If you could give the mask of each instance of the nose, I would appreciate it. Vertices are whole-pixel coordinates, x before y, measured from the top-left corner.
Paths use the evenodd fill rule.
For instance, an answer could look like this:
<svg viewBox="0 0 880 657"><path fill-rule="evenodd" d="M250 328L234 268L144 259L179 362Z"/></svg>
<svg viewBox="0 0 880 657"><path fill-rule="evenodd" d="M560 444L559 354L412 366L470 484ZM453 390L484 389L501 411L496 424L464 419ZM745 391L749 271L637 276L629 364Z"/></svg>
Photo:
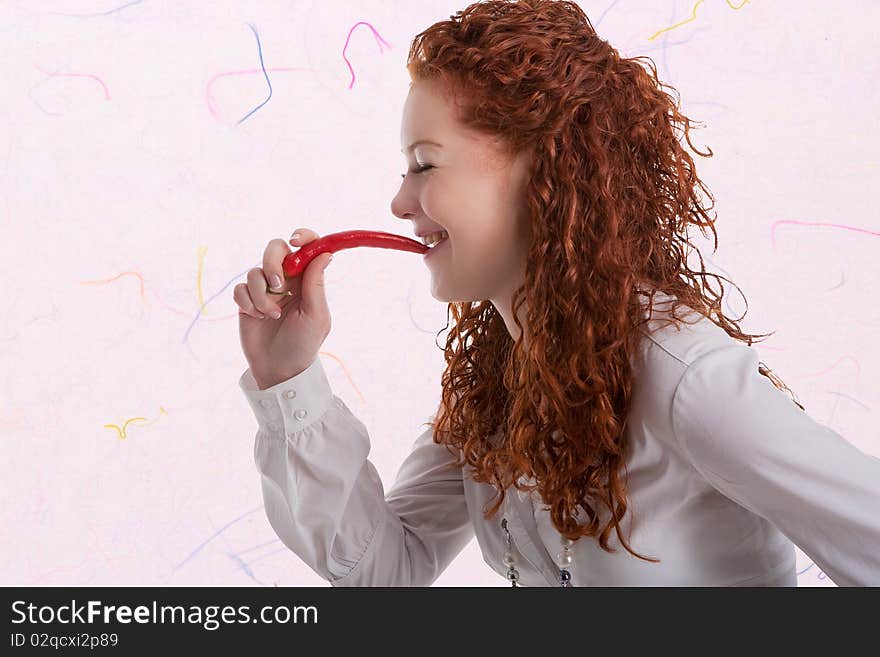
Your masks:
<svg viewBox="0 0 880 657"><path fill-rule="evenodd" d="M401 219L412 219L416 213L412 205L406 202L402 194L403 186L401 189L393 198L390 205L390 209L393 215Z"/></svg>

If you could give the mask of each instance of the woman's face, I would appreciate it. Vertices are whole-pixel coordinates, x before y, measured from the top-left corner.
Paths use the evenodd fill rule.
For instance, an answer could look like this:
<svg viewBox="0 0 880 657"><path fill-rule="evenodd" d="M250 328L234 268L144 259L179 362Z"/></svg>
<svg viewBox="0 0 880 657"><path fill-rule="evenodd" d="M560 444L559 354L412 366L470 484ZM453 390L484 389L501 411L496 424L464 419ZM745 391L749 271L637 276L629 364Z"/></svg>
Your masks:
<svg viewBox="0 0 880 657"><path fill-rule="evenodd" d="M408 169L399 191L392 200L391 210L395 216L411 221L412 234L445 230L450 238L424 261L432 276L432 294L437 300L446 302L491 300L504 316L509 329L517 330L510 320L510 304L513 292L522 282L530 235L524 193L531 163L531 152L523 153L512 162L503 160L491 138L467 130L454 118L451 102L443 95L438 82L420 80L412 84L404 106L401 130L401 145ZM438 144L418 143L409 151L410 144L427 139Z"/></svg>

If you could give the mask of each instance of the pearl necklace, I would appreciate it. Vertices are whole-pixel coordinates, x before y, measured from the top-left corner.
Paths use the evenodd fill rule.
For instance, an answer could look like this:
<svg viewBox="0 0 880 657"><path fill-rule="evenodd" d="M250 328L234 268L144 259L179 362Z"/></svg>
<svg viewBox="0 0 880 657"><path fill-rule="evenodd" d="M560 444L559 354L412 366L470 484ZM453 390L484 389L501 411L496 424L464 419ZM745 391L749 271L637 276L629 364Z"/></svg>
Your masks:
<svg viewBox="0 0 880 657"><path fill-rule="evenodd" d="M569 570L572 565L573 561L572 555L570 549L574 541L565 537L561 536L561 550L557 555L557 559L556 563L559 568L559 574L560 586L565 587L571 587L571 575ZM507 527L507 518L502 518L501 525L506 535L507 545L503 563L508 566L508 570L506 574L507 579L511 582L512 587L518 587L519 573L515 566L517 562L516 556L512 548L512 539L509 531Z"/></svg>

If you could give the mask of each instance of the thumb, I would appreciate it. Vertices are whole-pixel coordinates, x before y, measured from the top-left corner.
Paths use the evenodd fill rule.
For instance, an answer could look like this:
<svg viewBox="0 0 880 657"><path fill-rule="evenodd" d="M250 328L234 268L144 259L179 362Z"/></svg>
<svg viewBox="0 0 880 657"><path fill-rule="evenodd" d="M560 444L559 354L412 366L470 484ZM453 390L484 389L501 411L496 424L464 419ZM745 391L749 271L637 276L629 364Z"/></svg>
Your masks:
<svg viewBox="0 0 880 657"><path fill-rule="evenodd" d="M324 283L324 270L333 257L333 253L327 253L313 259L308 265L303 275L301 294L305 314L312 317L321 316L329 316L329 307L326 299Z"/></svg>

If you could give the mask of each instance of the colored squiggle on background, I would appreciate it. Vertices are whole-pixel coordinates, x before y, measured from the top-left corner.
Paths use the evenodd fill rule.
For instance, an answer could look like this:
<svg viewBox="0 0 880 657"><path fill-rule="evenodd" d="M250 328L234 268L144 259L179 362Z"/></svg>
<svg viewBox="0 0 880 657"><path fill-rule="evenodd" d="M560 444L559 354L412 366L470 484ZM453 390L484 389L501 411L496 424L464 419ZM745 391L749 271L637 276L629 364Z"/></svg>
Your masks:
<svg viewBox="0 0 880 657"><path fill-rule="evenodd" d="M221 294L236 280L247 273L246 271L239 274L224 285L216 294L205 300L202 291L202 273L204 265L204 256L208 249L204 248L199 248L198 255L197 291L199 303L199 309L185 333L183 343L187 340L190 332L198 319L202 317L202 313L207 304ZM135 272L124 272L112 278L94 281L80 281L79 283L85 285L97 285L106 284L119 279L125 275L131 275L137 277L140 282L140 296L145 299L143 276ZM350 384L362 402L366 403L364 396L354 382L347 367L335 354L321 351L321 353L337 361L342 368ZM238 316L238 312L213 319L228 319ZM167 308L179 314L183 313L163 304ZM115 427L117 425L103 425ZM123 430L119 431L124 434Z"/></svg>
<svg viewBox="0 0 880 657"><path fill-rule="evenodd" d="M280 539L275 539L250 547L251 548L246 548L235 553L236 557L252 551L266 546L275 544L281 542Z"/></svg>
<svg viewBox="0 0 880 657"><path fill-rule="evenodd" d="M140 273L132 271L125 271L111 278L76 282L82 285L105 285L117 280L125 276L133 276L139 279L139 287L140 295L145 304L149 305L145 294L144 285L144 279ZM152 289L150 293L159 303L162 307L178 315L185 316L190 316L190 312L179 310L165 303ZM237 315L237 312L232 314L222 315L213 317L200 314L200 319L211 321L218 321L231 319ZM199 313L203 310L205 305L217 296L215 295L202 304L200 307ZM245 275L247 271L235 275L231 282Z"/></svg>
<svg viewBox="0 0 880 657"><path fill-rule="evenodd" d="M355 80L355 74L350 62L346 56L345 52L350 42L353 31L360 25L365 25L371 30L374 36L374 40L378 43L381 55L383 51L382 46L384 45L391 49L392 45L382 38L380 34L368 22L360 21L355 23L349 31L344 45L342 51L342 56L348 67L352 77L348 88L351 89L353 87Z"/></svg>
<svg viewBox="0 0 880 657"><path fill-rule="evenodd" d="M830 394L847 399L859 405L865 410L870 412L871 408L858 400L846 394L842 393L838 390L839 391L828 391Z"/></svg>
<svg viewBox="0 0 880 657"><path fill-rule="evenodd" d="M217 74L211 77L206 85L205 96L205 100L209 112L215 120L222 120L215 98L211 92L211 88L216 80L222 77L244 75L249 75L266 72L304 71L315 72L314 69L299 67L277 67L279 68L259 69L249 69L225 72Z"/></svg>
<svg viewBox="0 0 880 657"><path fill-rule="evenodd" d="M190 554L174 567L169 575L169 578L178 570L189 561L210 542L228 528L243 519L247 516L263 509L265 505L261 505L245 512L239 516L228 522L197 546Z"/></svg>
<svg viewBox="0 0 880 657"><path fill-rule="evenodd" d="M837 228L848 230L873 236L880 236L880 232L859 228L853 226L833 223L815 222L809 222L793 220L779 220L771 223L771 245L775 250L775 230L778 225L789 224L807 226L821 226Z"/></svg>
<svg viewBox="0 0 880 657"><path fill-rule="evenodd" d="M265 583L257 579L252 570L250 569L249 564L240 558L237 553L230 551L226 553L232 560L239 564L236 569L238 570L242 570L255 582L261 585L265 585ZM227 547L231 550L231 546L228 540L224 534L221 531L218 535ZM216 528L209 514L208 516L208 520L212 528L216 530Z"/></svg>
<svg viewBox="0 0 880 657"><path fill-rule="evenodd" d="M666 28L660 30L648 38L649 41L656 39L660 34L677 28L696 20L697 8L702 4L704 0L699 0L693 7L691 17L683 21ZM750 0L745 0L739 5L734 5L728 0L726 1L729 7L735 10L741 9Z"/></svg>
<svg viewBox="0 0 880 657"><path fill-rule="evenodd" d="M100 78L93 74L77 73L61 73L46 71L34 63L34 67L41 72L51 77L80 77L93 79L101 85L104 91L105 100L110 100L111 98L109 90L104 82Z"/></svg>
<svg viewBox="0 0 880 657"><path fill-rule="evenodd" d="M811 569L816 565L815 562L811 562L809 566L800 571L796 573L798 576L806 572ZM825 572L820 569L816 579L825 580L826 576Z"/></svg>
<svg viewBox="0 0 880 657"><path fill-rule="evenodd" d="M117 425L113 424L108 424L102 425L106 428L115 428L119 434L119 439L124 439L127 437L125 429L129 423L137 421L143 421L148 422L148 418L138 417L127 419L121 428ZM168 415L167 411L160 405L160 415L163 414ZM152 424L158 420L158 418L148 423Z"/></svg>
<svg viewBox="0 0 880 657"><path fill-rule="evenodd" d="M132 0L132 1L120 6L104 12L100 12L89 14L71 14L56 12L48 12L52 15L58 15L62 16L84 18L100 16L106 16L120 11L124 9L141 3L144 0Z"/></svg>
<svg viewBox="0 0 880 657"><path fill-rule="evenodd" d="M239 557L241 555L254 550L270 545L281 543L280 539L275 539L240 551L229 556L235 557L241 564L238 569L243 569L248 568L247 572L249 572L249 568L251 566L258 561L278 553L290 550L285 546L254 558L246 562ZM277 586L277 581L274 585Z"/></svg>
<svg viewBox="0 0 880 657"><path fill-rule="evenodd" d="M260 561L266 558L282 552L290 552L289 548L286 546L280 548L267 553L253 559L248 562L247 561L248 565L252 565L258 561Z"/></svg>
<svg viewBox="0 0 880 657"><path fill-rule="evenodd" d="M699 0L692 9L692 13L690 18L666 28L664 28L658 31L653 35L647 38L650 42L657 38L660 34L677 28L696 20L696 16L697 8L702 4L704 0Z"/></svg>
<svg viewBox="0 0 880 657"><path fill-rule="evenodd" d="M207 247L200 247L197 251L197 297L198 295L200 313L204 310L205 306L204 297L202 290L202 278L204 271L204 261L207 251Z"/></svg>
<svg viewBox="0 0 880 657"><path fill-rule="evenodd" d="M841 272L841 282L836 285L832 287L825 290L827 292L832 291L839 288L844 284L845 280L845 276L844 272Z"/></svg>
<svg viewBox="0 0 880 657"><path fill-rule="evenodd" d="M272 87L264 65L260 40L256 29L252 24L248 24L252 30L256 38L261 67L265 79L269 88L269 94L263 102L249 112L235 124L239 125L263 106L272 98Z"/></svg>
<svg viewBox="0 0 880 657"><path fill-rule="evenodd" d="M239 274L228 282L216 293L205 301L202 289L202 276L204 269L204 259L207 252L207 247L200 247L197 252L197 280L196 285L199 308L185 332L182 342L187 343L189 334L198 320L202 317L202 313L207 305L221 294L236 280L247 273L246 271ZM358 396L363 404L367 402L364 396L352 378L348 369L340 358L329 352L322 351L318 352L335 360L341 367L352 388ZM125 275L136 276L140 282L140 295L145 301L143 276L135 272L124 272L112 278L94 281L78 281L83 285L101 285L117 280ZM112 424L103 425L109 428L116 428L120 434L120 438L125 438L125 426L130 422L138 420L146 420L146 418L133 418L126 421L122 428ZM231 315L224 316L216 319L227 319L237 316L238 312Z"/></svg>
<svg viewBox="0 0 880 657"><path fill-rule="evenodd" d="M857 374L856 375L856 381L860 384L861 375L859 361L855 358L849 355L842 357L825 369L813 373L809 373L803 376L820 376L829 372L840 364L843 360L851 360L855 365Z"/></svg>
<svg viewBox="0 0 880 657"><path fill-rule="evenodd" d="M358 387L357 387L349 373L349 371L342 360L330 352L324 351L318 351L319 355L326 355L338 362L350 384L364 404L366 400Z"/></svg>
<svg viewBox="0 0 880 657"><path fill-rule="evenodd" d="M214 119L220 120L220 114L214 97L211 92L211 88L216 80L222 77L233 75L246 75L262 73L266 80L269 90L269 96L259 105L237 122L239 124L268 102L272 95L272 88L268 72L291 71L303 71L316 72L315 69L299 67L266 68L263 59L259 35L253 25L249 24L256 38L261 65L261 69L250 69L220 73L210 78L206 86L205 99L209 111ZM349 30L342 52L342 56L351 74L351 79L348 89L352 88L356 79L354 70L345 52L350 42L352 34L356 27L360 25L366 25L372 32L375 40L379 45L381 55L383 51L383 45L391 49L392 45L385 40L368 22L360 21Z"/></svg>
<svg viewBox="0 0 880 657"><path fill-rule="evenodd" d="M204 270L204 261L207 251L207 247L200 247L197 251L197 279L196 283L199 308L195 319L225 320L236 316L237 313L215 317L204 316L203 312L206 306L216 295L205 301L202 289L202 281ZM147 304L144 288L144 279L140 273L131 271L125 271L111 278L87 281L77 281L82 285L104 285L119 279L123 276L129 275L137 277L140 283L139 287L141 299ZM179 311L164 303L155 292L151 292L159 301L162 306L176 314L189 316L188 312ZM233 281L247 273L243 272L237 275ZM229 283L221 291L225 290Z"/></svg>

